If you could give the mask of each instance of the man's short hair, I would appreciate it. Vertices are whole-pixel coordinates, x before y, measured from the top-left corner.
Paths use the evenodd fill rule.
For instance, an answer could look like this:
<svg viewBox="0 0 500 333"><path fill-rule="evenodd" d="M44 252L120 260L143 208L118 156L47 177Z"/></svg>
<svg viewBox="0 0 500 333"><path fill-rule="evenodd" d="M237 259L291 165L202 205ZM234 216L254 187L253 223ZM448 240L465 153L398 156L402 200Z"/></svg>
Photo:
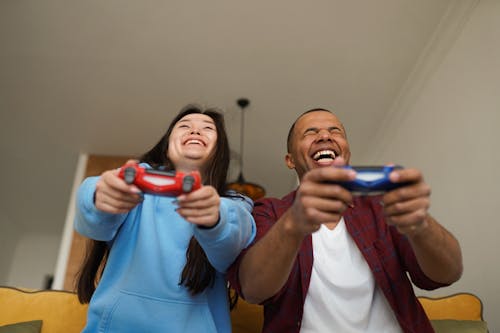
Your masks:
<svg viewBox="0 0 500 333"><path fill-rule="evenodd" d="M293 134L293 131L297 122L300 118L306 114L317 111L323 111L328 112L334 114L331 111L323 108L314 108L306 111L299 115L291 126L288 133L287 140L287 152L290 153L292 146L291 148L292 143L291 142Z"/></svg>

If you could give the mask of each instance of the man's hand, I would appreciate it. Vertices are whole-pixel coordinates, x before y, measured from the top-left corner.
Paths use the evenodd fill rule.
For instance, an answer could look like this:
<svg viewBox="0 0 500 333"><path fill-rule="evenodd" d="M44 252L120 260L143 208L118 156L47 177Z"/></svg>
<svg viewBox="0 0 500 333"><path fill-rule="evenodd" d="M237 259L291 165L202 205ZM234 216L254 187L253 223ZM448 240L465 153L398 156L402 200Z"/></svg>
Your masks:
<svg viewBox="0 0 500 333"><path fill-rule="evenodd" d="M181 195L177 199L178 207L176 210L181 216L189 222L200 226L211 227L218 223L219 217L220 198L215 188L211 186L202 186L201 188L190 193Z"/></svg>
<svg viewBox="0 0 500 333"><path fill-rule="evenodd" d="M424 273L434 281L444 283L453 283L459 279L463 271L461 251L458 241L428 213L431 190L430 186L426 184L420 171L413 169L394 170L389 176L392 182L409 182L409 185L396 189L385 194L382 200L386 216L387 223L395 226L400 233L407 235L410 243L415 253L418 262Z"/></svg>
<svg viewBox="0 0 500 333"><path fill-rule="evenodd" d="M349 191L336 183L343 181L350 181L354 179L356 175L355 171L338 167L324 167L313 169L307 172L302 179L296 195L295 201L289 211L290 228L302 237L316 231L320 228L321 224L328 223L337 224L341 218L343 212L351 205L353 200L352 195ZM337 166L345 165L341 157L336 162Z"/></svg>
<svg viewBox="0 0 500 333"><path fill-rule="evenodd" d="M431 190L430 186L426 184L420 171L413 169L403 169L394 171L388 176L392 182L401 183L407 182L410 184L386 193L383 197L382 201L388 224L393 225L397 228L399 232L410 236L418 233L428 226L428 210L430 206L430 198Z"/></svg>

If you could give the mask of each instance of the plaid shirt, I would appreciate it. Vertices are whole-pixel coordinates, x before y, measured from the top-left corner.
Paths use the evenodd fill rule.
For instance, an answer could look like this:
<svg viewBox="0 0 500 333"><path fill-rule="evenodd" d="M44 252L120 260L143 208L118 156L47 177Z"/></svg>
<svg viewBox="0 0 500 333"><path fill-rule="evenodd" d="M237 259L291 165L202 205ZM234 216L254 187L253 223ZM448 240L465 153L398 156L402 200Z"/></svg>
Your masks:
<svg viewBox="0 0 500 333"><path fill-rule="evenodd" d="M347 209L343 215L347 230L365 258L374 276L376 283L387 299L400 325L404 332L419 333L430 333L434 331L423 309L415 295L408 274L415 285L422 289L434 289L444 286L431 280L425 276L417 263L416 258L407 239L385 223L379 197L354 197L354 208ZM264 302L264 333L288 333L299 332L303 313L303 307L309 286L313 263L313 257L312 236L304 237L300 250L293 266L288 280L279 293ZM295 190L282 199L270 198L263 199L256 202L253 213L257 227L257 235L253 243L250 247L262 237L286 211L292 204L295 197ZM228 272L228 278L233 288L241 295L241 288L238 277L238 269L245 250L240 255Z"/></svg>

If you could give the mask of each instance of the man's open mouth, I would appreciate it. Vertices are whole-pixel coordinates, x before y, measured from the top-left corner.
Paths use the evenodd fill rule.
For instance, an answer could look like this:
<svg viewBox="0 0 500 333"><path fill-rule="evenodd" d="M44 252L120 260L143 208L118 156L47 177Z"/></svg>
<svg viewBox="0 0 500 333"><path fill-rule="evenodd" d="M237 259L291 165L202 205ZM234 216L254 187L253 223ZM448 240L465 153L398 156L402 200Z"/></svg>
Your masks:
<svg viewBox="0 0 500 333"><path fill-rule="evenodd" d="M332 150L321 150L313 154L312 158L317 162L322 161L332 161L336 158L337 154Z"/></svg>

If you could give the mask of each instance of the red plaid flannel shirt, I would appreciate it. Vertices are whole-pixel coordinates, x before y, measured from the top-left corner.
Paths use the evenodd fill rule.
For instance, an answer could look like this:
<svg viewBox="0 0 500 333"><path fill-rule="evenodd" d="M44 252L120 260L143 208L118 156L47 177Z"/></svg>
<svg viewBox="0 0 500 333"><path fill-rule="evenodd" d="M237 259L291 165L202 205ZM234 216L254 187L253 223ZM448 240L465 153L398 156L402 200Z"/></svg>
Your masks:
<svg viewBox="0 0 500 333"><path fill-rule="evenodd" d="M406 238L385 223L379 197L354 197L354 208L349 208L344 214L346 228L365 258L374 276L376 282L387 299L396 316L398 321L404 332L419 333L430 333L434 331L423 309L415 296L408 274L415 285L422 289L434 289L444 286L431 280L425 276L418 265L414 254ZM291 333L300 331L304 302L306 297L312 271L313 257L312 239L310 235L304 239L288 280L279 293L264 302L264 322L263 333ZM262 199L256 202L253 213L257 227L257 234L253 243L249 248L265 234L292 204L295 197L295 191L280 199L272 198ZM238 271L241 259L247 249L242 253L231 267L227 275L232 287L241 295L241 288L238 277Z"/></svg>

